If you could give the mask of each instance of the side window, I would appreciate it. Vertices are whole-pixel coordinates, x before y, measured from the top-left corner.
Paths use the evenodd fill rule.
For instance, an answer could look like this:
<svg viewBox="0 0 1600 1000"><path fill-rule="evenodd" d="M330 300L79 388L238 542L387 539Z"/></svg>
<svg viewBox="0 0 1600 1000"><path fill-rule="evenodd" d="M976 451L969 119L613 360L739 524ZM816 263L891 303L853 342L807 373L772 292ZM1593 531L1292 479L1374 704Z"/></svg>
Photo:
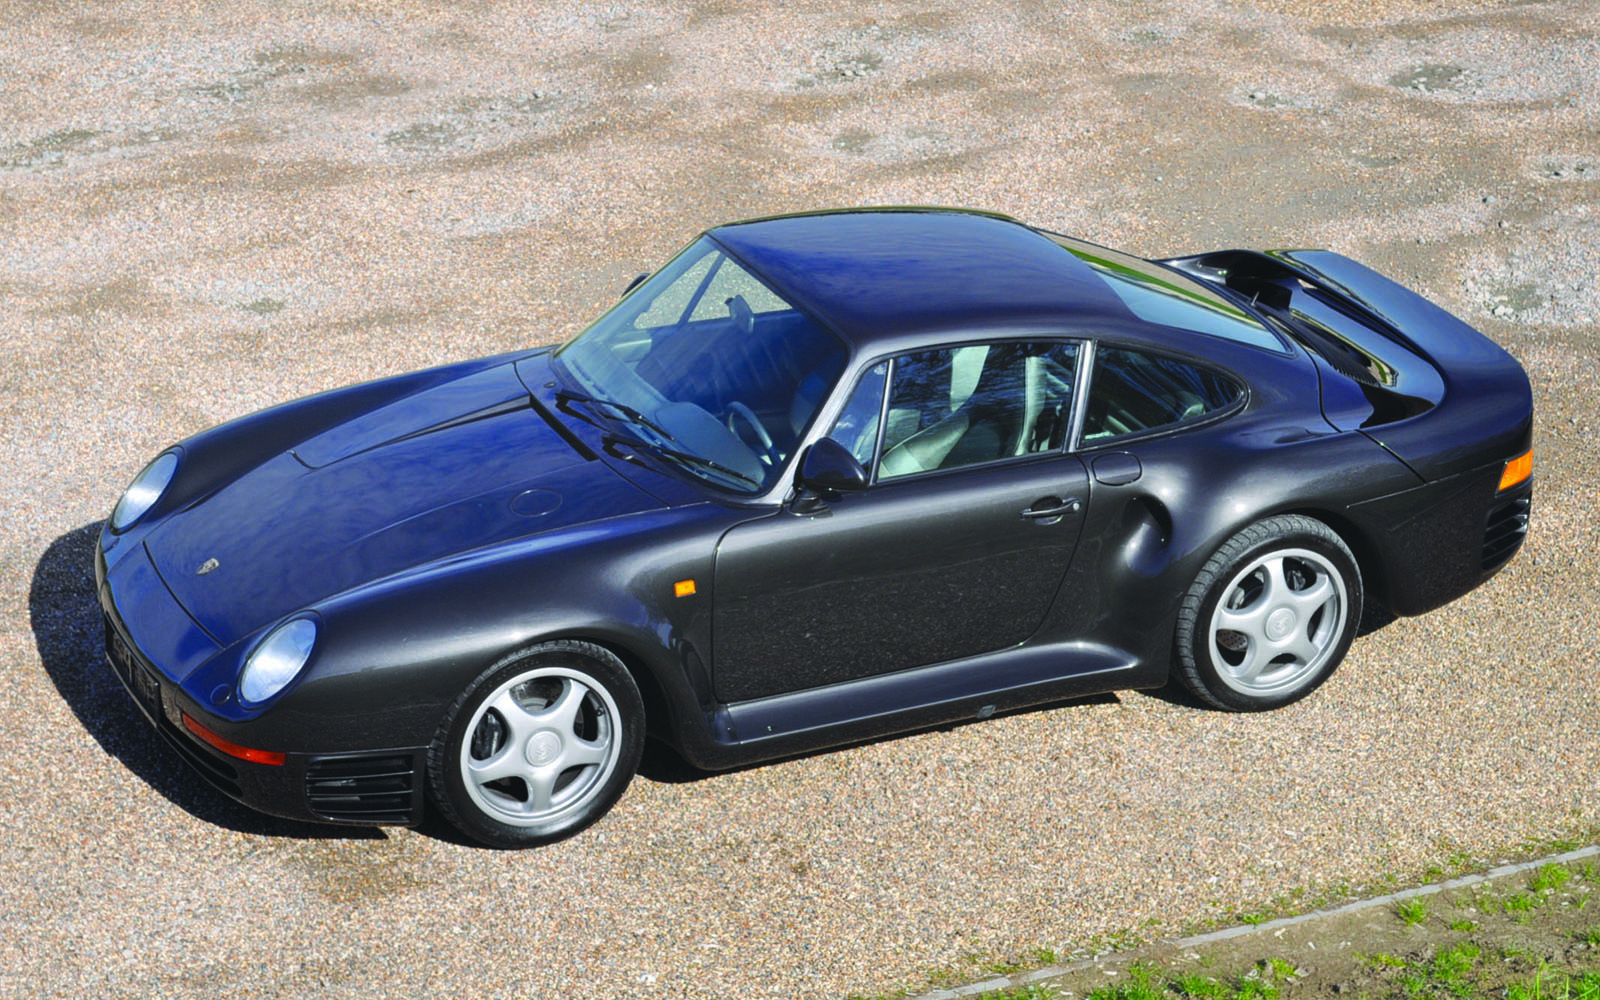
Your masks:
<svg viewBox="0 0 1600 1000"><path fill-rule="evenodd" d="M870 469L877 440L877 435L889 364L886 360L873 366L859 382L829 435L847 448L866 467Z"/></svg>
<svg viewBox="0 0 1600 1000"><path fill-rule="evenodd" d="M1103 347L1097 352L1090 386L1083 435L1084 445L1195 420L1231 405L1244 395L1242 387L1224 375L1170 358L1123 349Z"/></svg>
<svg viewBox="0 0 1600 1000"><path fill-rule="evenodd" d="M1064 342L1004 342L918 352L900 356L889 366L876 366L857 388L832 434L870 468L878 438L878 412L884 413L876 478L883 480L938 469L949 469L1061 449L1070 417L1077 344ZM887 407L881 406L887 390Z"/></svg>

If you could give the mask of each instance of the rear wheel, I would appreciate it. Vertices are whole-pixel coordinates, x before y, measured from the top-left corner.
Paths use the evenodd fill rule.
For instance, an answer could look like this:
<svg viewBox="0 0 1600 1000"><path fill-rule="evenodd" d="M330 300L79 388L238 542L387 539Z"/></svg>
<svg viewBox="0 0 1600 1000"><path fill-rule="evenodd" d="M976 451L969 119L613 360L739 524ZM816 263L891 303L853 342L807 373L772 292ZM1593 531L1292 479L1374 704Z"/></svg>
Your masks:
<svg viewBox="0 0 1600 1000"><path fill-rule="evenodd" d="M627 669L613 653L592 644L562 640L533 647L496 663L467 688L447 713L430 750L429 767L435 802L454 826L475 839L497 847L531 847L565 837L593 823L615 803L631 779L643 749L644 711L639 691Z"/></svg>
<svg viewBox="0 0 1600 1000"><path fill-rule="evenodd" d="M1240 711L1266 710L1293 702L1312 691L1330 675L1345 655L1357 629L1363 598L1359 568L1349 548L1330 527L1312 518L1285 514L1256 523L1226 542L1203 567L1181 604L1176 637L1179 678L1196 695L1216 707Z"/></svg>

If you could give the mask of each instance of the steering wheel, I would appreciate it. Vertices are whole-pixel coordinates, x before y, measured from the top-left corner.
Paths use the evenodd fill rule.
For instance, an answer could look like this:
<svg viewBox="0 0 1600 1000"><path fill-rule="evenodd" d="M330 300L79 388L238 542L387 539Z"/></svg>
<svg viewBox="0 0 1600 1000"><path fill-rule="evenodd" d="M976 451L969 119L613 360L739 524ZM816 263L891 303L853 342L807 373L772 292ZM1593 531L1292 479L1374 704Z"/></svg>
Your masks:
<svg viewBox="0 0 1600 1000"><path fill-rule="evenodd" d="M733 425L735 416L742 418L755 432L770 464L776 466L780 464L781 457L769 433L756 415L748 406L738 401L730 401L726 421L729 431L739 437L738 432Z"/></svg>

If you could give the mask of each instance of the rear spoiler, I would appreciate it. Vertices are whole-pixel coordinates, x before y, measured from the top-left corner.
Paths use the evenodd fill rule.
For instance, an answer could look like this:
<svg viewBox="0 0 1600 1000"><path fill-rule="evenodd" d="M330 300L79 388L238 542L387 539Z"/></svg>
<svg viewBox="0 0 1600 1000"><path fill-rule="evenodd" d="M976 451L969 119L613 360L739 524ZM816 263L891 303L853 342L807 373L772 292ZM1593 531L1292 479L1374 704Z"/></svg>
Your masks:
<svg viewBox="0 0 1600 1000"><path fill-rule="evenodd" d="M1488 460L1503 460L1526 449L1531 442L1532 400L1527 375L1517 360L1493 341L1432 302L1350 258L1325 250L1225 251L1159 261L1199 279L1226 286L1280 310L1288 306L1293 282L1304 282L1340 299L1349 312L1374 332L1429 360L1444 384L1439 405L1420 416L1375 428L1372 436L1430 481L1459 472Z"/></svg>

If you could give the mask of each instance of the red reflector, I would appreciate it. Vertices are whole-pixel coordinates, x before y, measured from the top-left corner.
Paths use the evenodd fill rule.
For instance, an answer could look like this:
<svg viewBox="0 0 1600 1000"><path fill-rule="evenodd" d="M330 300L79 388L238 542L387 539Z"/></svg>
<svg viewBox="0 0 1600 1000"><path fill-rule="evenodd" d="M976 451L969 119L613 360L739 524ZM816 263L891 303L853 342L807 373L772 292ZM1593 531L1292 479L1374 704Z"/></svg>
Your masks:
<svg viewBox="0 0 1600 1000"><path fill-rule="evenodd" d="M187 713L181 713L182 720L186 728L197 737L224 753L248 761L267 765L280 766L286 762L286 754L249 748L234 743L209 730Z"/></svg>
<svg viewBox="0 0 1600 1000"><path fill-rule="evenodd" d="M1531 450L1507 462L1498 489L1502 491L1512 487L1530 478L1532 473L1533 454Z"/></svg>

